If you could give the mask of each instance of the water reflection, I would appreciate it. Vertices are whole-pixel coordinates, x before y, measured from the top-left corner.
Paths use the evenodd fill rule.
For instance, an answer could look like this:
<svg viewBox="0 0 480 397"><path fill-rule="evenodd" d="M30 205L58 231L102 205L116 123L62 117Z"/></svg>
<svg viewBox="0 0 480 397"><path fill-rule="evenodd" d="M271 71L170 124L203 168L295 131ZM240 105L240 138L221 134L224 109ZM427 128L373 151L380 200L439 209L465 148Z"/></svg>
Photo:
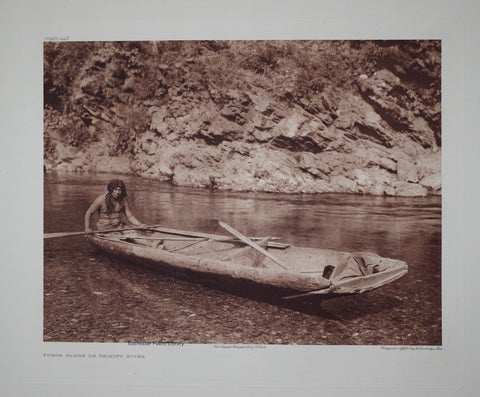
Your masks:
<svg viewBox="0 0 480 397"><path fill-rule="evenodd" d="M256 193L241 193L174 187L167 183L128 176L124 177L134 213L141 221L151 224L158 224L182 229L224 233L217 225L217 220L221 220L249 235L267 235L281 237L293 244L349 251L373 251L385 256L394 257L412 262L440 264L441 217L441 201L440 197L422 198L392 198L345 195L295 195ZM47 174L45 181L45 231L72 230L81 230L83 226L83 214L93 200L106 190L106 185L113 175Z"/></svg>

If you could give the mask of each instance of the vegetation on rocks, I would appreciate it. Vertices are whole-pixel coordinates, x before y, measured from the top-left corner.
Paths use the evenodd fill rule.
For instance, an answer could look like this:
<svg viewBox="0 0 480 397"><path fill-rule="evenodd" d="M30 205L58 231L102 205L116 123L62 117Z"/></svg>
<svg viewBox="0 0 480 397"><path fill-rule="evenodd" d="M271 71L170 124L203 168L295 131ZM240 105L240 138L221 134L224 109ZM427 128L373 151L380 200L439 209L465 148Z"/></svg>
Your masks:
<svg viewBox="0 0 480 397"><path fill-rule="evenodd" d="M206 186L224 189L282 192L339 192L384 195L418 196L441 193L441 120L440 41L191 41L151 42L47 42L44 47L44 127L45 169L50 170L120 172L167 180L179 185Z"/></svg>

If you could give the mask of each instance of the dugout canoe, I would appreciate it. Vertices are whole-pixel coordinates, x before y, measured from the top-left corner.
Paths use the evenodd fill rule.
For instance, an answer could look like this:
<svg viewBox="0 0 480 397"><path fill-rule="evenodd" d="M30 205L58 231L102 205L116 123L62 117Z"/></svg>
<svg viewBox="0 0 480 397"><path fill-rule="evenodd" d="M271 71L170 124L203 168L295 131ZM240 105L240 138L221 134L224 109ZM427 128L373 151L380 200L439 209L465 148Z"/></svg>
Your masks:
<svg viewBox="0 0 480 397"><path fill-rule="evenodd" d="M293 299L317 295L326 298L343 295L358 294L381 287L394 281L406 274L409 269L404 261L382 257L374 253L366 252L351 253L320 249L291 246L264 238L248 238L247 243L235 237L184 231L173 229L157 228L148 230L135 230L119 232L96 233L86 237L91 244L104 252L131 262L147 263L156 267L172 270L176 273L186 273L195 277L223 280L243 281L260 287L264 286L273 287L282 291L282 299Z"/></svg>

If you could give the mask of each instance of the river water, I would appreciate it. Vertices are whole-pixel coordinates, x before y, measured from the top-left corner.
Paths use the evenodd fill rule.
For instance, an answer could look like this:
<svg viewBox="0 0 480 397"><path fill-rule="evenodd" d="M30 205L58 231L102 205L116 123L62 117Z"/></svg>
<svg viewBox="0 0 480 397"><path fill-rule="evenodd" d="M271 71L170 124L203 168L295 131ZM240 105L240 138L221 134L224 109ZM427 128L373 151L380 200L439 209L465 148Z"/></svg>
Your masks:
<svg viewBox="0 0 480 397"><path fill-rule="evenodd" d="M215 289L186 280L171 277L154 270L131 264L100 254L80 236L46 239L44 245L44 340L76 342L151 342L279 344L382 345L442 345L441 288L441 198L390 198L352 195L299 195L230 192L172 186L168 183L129 176L120 176L126 183L132 211L141 222L186 230L225 234L217 223L220 219L248 236L280 236L282 241L293 245L332 249L342 251L373 251L382 256L404 260L409 264L409 273L394 283L364 294L327 300L287 303L266 300ZM46 173L44 181L44 229L45 233L63 231L83 231L83 215L95 197L105 192L108 181L117 176L106 174L60 174Z"/></svg>

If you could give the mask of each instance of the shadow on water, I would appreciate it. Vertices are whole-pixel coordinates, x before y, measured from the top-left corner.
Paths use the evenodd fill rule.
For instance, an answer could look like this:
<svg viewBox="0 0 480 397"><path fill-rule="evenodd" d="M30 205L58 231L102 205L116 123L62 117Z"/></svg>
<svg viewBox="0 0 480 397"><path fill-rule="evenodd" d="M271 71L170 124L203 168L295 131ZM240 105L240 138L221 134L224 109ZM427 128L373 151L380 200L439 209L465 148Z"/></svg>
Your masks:
<svg viewBox="0 0 480 397"><path fill-rule="evenodd" d="M290 300L283 298L299 292L267 285L262 285L246 280L233 279L227 276L214 275L208 276L204 274L189 270L183 270L166 265L160 267L156 264L143 262L133 263L127 260L116 258L94 248L94 254L102 258L103 264L118 269L122 267L151 280L169 278L168 282L172 285L181 282L186 289L201 286L209 290L223 293L276 306L308 315L336 321L352 320L398 308L401 304L401 300L395 297L383 298L381 305L376 304L362 303L365 297L372 292L360 295L322 297L316 296ZM181 288L177 292L181 294Z"/></svg>
<svg viewBox="0 0 480 397"><path fill-rule="evenodd" d="M317 298L308 299L287 304L289 308L310 315L315 315L334 320L341 321L346 321L356 320L373 315L398 309L403 304L400 299L393 297L383 297L381 305L374 305L368 304L369 299L368 296L374 292L367 292L361 295L338 296L327 299Z"/></svg>

